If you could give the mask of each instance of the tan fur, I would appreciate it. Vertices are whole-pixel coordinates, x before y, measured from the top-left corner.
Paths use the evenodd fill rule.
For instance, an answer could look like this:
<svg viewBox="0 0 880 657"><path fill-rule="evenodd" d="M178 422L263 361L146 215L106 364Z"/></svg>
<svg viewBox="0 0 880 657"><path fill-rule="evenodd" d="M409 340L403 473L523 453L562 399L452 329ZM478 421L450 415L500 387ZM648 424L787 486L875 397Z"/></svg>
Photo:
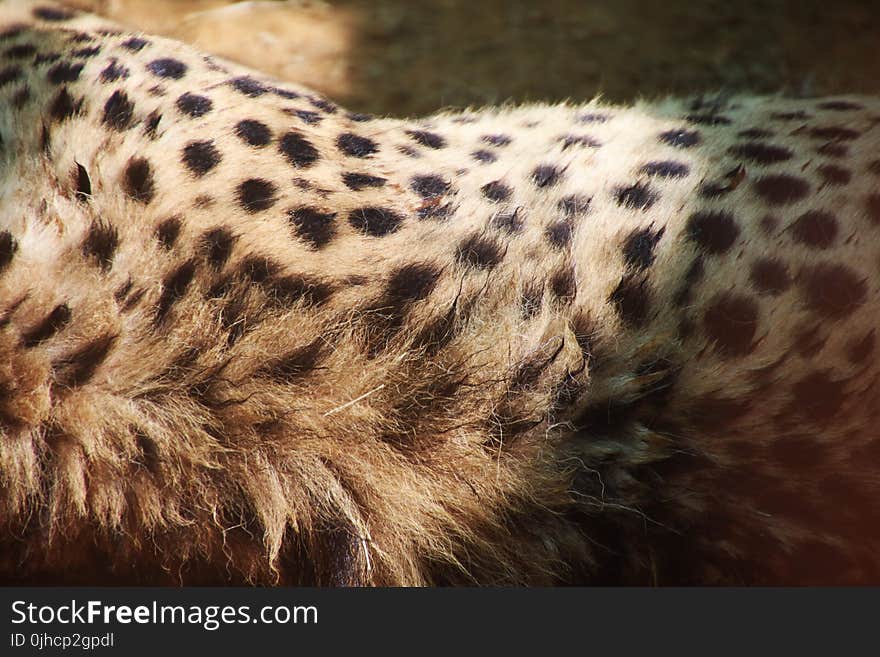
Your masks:
<svg viewBox="0 0 880 657"><path fill-rule="evenodd" d="M711 98L613 107L600 104L504 108L440 115L416 122L357 117L315 95L150 35L139 50L94 17L32 15L47 2L0 3L0 176L0 576L6 582L93 583L446 584L879 582L880 526L875 350L880 166L880 102L873 99ZM241 120L259 121L268 134L238 135ZM83 64L75 74L55 66Z"/></svg>

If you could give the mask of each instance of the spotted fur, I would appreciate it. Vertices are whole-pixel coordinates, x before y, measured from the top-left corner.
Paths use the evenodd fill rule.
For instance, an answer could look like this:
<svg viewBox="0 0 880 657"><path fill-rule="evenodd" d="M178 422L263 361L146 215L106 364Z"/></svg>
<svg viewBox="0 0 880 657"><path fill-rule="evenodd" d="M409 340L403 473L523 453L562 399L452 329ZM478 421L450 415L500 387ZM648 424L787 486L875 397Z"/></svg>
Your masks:
<svg viewBox="0 0 880 657"><path fill-rule="evenodd" d="M0 576L5 583L507 584L880 583L880 444L876 344L880 248L880 101L870 98L707 97L614 107L601 104L490 108L406 121L352 114L308 89L278 82L158 37L128 34L100 20L49 4L13 0L0 4Z"/></svg>

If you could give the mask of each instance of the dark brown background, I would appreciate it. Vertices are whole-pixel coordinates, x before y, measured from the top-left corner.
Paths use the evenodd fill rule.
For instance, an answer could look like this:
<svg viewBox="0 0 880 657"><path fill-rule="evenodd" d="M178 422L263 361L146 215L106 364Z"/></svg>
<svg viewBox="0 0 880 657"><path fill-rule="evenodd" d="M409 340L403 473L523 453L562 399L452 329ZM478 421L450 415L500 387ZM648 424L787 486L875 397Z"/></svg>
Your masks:
<svg viewBox="0 0 880 657"><path fill-rule="evenodd" d="M880 91L880 0L341 0L262 3L264 23L221 10L233 3L221 0L77 0L81 4L148 31L161 31L319 89L354 109L383 114L416 115L451 106L494 104L506 101L585 100L599 93L613 101L724 89L809 95ZM281 48L286 43L289 64L273 58ZM259 35L272 31L276 47ZM327 24L329 32L314 29L315 24Z"/></svg>

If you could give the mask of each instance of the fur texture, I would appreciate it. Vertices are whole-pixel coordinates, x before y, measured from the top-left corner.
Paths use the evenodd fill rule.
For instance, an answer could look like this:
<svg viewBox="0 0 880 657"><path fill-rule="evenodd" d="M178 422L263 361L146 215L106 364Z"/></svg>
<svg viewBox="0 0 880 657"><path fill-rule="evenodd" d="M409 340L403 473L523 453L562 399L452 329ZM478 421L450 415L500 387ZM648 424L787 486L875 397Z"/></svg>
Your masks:
<svg viewBox="0 0 880 657"><path fill-rule="evenodd" d="M601 104L484 109L405 121L352 114L305 88L276 82L162 38L124 33L96 18L41 2L0 3L0 576L6 583L235 583L359 585L615 583L880 583L880 470L876 338L880 212L880 101L869 98L716 97L612 107Z"/></svg>

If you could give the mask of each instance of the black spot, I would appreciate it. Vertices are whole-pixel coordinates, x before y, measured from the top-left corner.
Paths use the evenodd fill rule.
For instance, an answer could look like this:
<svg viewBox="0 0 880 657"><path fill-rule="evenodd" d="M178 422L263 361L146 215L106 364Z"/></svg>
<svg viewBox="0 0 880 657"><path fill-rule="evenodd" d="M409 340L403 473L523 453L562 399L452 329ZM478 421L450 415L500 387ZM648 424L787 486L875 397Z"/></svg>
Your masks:
<svg viewBox="0 0 880 657"><path fill-rule="evenodd" d="M66 82L76 82L79 78L79 74L82 73L84 64L72 64L69 62L59 62L49 69L49 71L46 75L51 83L62 84ZM0 77L0 82L2 82L2 77Z"/></svg>
<svg viewBox="0 0 880 657"><path fill-rule="evenodd" d="M162 118L162 114L157 111L159 110L155 110L150 113L146 119L144 127L144 134L152 138L156 138L158 125Z"/></svg>
<svg viewBox="0 0 880 657"><path fill-rule="evenodd" d="M866 209L869 220L874 224L880 224L880 193L870 193L866 198Z"/></svg>
<svg viewBox="0 0 880 657"><path fill-rule="evenodd" d="M791 286L791 280L787 266L780 260L773 258L760 258L753 263L750 270L750 279L757 292L764 295L776 296L786 291Z"/></svg>
<svg viewBox="0 0 880 657"><path fill-rule="evenodd" d="M754 127L739 131L737 134L738 137L749 139L763 139L773 137L774 133L769 130Z"/></svg>
<svg viewBox="0 0 880 657"><path fill-rule="evenodd" d="M309 306L321 305L331 296L333 289L327 284L305 275L295 274L281 277L271 278L263 284L267 294L272 302L281 306L288 306L298 303L303 303Z"/></svg>
<svg viewBox="0 0 880 657"><path fill-rule="evenodd" d="M349 156L363 158L368 156L378 151L378 144L372 139L351 133L344 133L337 137L336 144L339 150L343 153Z"/></svg>
<svg viewBox="0 0 880 657"><path fill-rule="evenodd" d="M846 354L849 361L856 365L864 365L874 349L876 340L875 329L871 328L862 338L854 338L847 342L846 349Z"/></svg>
<svg viewBox="0 0 880 657"><path fill-rule="evenodd" d="M786 205L806 198L811 190L808 182L800 178L787 174L774 174L765 176L754 182L755 189L760 196L771 205Z"/></svg>
<svg viewBox="0 0 880 657"><path fill-rule="evenodd" d="M76 14L71 11L63 9L50 7L36 7L32 12L35 18L50 22L57 22L66 21L74 18Z"/></svg>
<svg viewBox="0 0 880 657"><path fill-rule="evenodd" d="M370 187L381 187L388 181L384 178L362 173L353 173L349 172L342 175L343 183L350 189L354 191L360 191L365 188Z"/></svg>
<svg viewBox="0 0 880 657"><path fill-rule="evenodd" d="M820 422L829 421L836 416L846 397L844 390L844 382L831 379L827 371L819 371L809 374L793 385L792 390L793 400L792 405L793 409L814 421Z"/></svg>
<svg viewBox="0 0 880 657"><path fill-rule="evenodd" d="M245 142L251 146L258 147L266 146L271 140L271 131L267 125L257 120L249 119L238 121L234 129L236 135Z"/></svg>
<svg viewBox="0 0 880 657"><path fill-rule="evenodd" d="M136 37L132 37L119 44L124 48L132 52L139 52L144 48L149 45L149 41L142 38Z"/></svg>
<svg viewBox="0 0 880 657"><path fill-rule="evenodd" d="M636 210L646 210L653 206L659 198L659 195L646 183L639 182L632 185L624 187L619 187L615 192L615 197L618 205Z"/></svg>
<svg viewBox="0 0 880 657"><path fill-rule="evenodd" d="M665 160L667 161L658 161L648 162L639 169L639 172L647 175L665 178L682 178L688 175L690 170L688 165L680 162Z"/></svg>
<svg viewBox="0 0 880 657"><path fill-rule="evenodd" d="M791 149L776 145L758 141L752 141L743 144L739 144L731 147L728 151L731 155L759 164L770 164L790 160L793 156Z"/></svg>
<svg viewBox="0 0 880 657"><path fill-rule="evenodd" d="M70 322L72 314L70 309L66 302L58 305L40 322L22 335L22 344L27 348L33 348L53 336L62 329Z"/></svg>
<svg viewBox="0 0 880 657"><path fill-rule="evenodd" d="M417 194L423 198L432 198L441 196L447 193L450 188L450 183L439 176L433 175L419 175L413 177L410 182L410 186Z"/></svg>
<svg viewBox="0 0 880 657"><path fill-rule="evenodd" d="M703 279L705 272L704 262L702 257L696 257L685 274L681 285L673 297L673 303L678 307L682 307L690 305L692 299L694 287Z"/></svg>
<svg viewBox="0 0 880 657"><path fill-rule="evenodd" d="M335 213L322 212L314 207L302 207L293 209L287 211L288 219L293 227L296 234L299 238L311 245L314 249L319 249L327 245L333 238L336 232Z"/></svg>
<svg viewBox="0 0 880 657"><path fill-rule="evenodd" d="M690 148L700 143L701 139L699 132L683 129L676 129L662 132L659 136L660 141L674 147L683 148Z"/></svg>
<svg viewBox="0 0 880 657"><path fill-rule="evenodd" d="M718 294L710 302L703 316L703 325L708 338L714 342L716 351L724 357L736 357L746 355L752 350L758 323L758 305L749 297L734 293L727 292Z"/></svg>
<svg viewBox="0 0 880 657"><path fill-rule="evenodd" d="M185 146L182 152L182 160L185 165L195 176L200 177L204 175L214 168L221 161L222 157L212 140L190 142Z"/></svg>
<svg viewBox="0 0 880 657"><path fill-rule="evenodd" d="M456 256L459 262L479 269L490 269L500 263L504 256L504 252L498 244L488 238L477 235L473 235L465 239L459 244Z"/></svg>
<svg viewBox="0 0 880 657"><path fill-rule="evenodd" d="M101 81L107 83L116 81L120 79L127 79L131 73L128 68L118 63L116 59L112 59L108 65L103 69L100 75Z"/></svg>
<svg viewBox="0 0 880 657"><path fill-rule="evenodd" d="M9 47L4 54L8 59L20 59L36 55L37 49L35 45L25 43L27 44L20 44Z"/></svg>
<svg viewBox="0 0 880 657"><path fill-rule="evenodd" d="M491 134L487 135L483 135L481 138L481 141L495 146L502 147L510 144L512 140L509 136L502 134Z"/></svg>
<svg viewBox="0 0 880 657"><path fill-rule="evenodd" d="M403 217L392 210L386 208L376 207L367 207L354 210L349 215L348 220L350 225L368 235L380 237L396 232L403 221Z"/></svg>
<svg viewBox="0 0 880 657"><path fill-rule="evenodd" d="M846 265L822 263L802 269L798 279L808 307L813 311L830 319L838 320L848 316L864 304L867 293L867 285L865 280L860 278Z"/></svg>
<svg viewBox="0 0 880 657"><path fill-rule="evenodd" d="M323 357L324 345L323 340L317 339L313 342L297 348L278 359L271 361L259 369L257 373L279 382L288 383L300 378L312 371L315 370Z"/></svg>
<svg viewBox="0 0 880 657"><path fill-rule="evenodd" d="M329 114L333 114L337 112L338 109L336 105L324 98L313 96L309 96L308 99L309 103L315 107Z"/></svg>
<svg viewBox="0 0 880 657"><path fill-rule="evenodd" d="M818 104L817 107L821 109L836 111L847 111L864 109L864 106L858 103L847 101L835 101L825 101Z"/></svg>
<svg viewBox="0 0 880 657"><path fill-rule="evenodd" d="M801 109L796 111L780 112L775 112L771 114L771 118L779 120L789 121L796 120L807 120L813 117Z"/></svg>
<svg viewBox="0 0 880 657"><path fill-rule="evenodd" d="M632 231L623 243L623 253L626 264L639 270L644 270L652 265L656 256L654 251L665 231L665 226L655 231L650 227Z"/></svg>
<svg viewBox="0 0 880 657"><path fill-rule="evenodd" d="M156 236L161 245L167 249L171 249L174 245L179 235L182 225L180 218L176 216L163 220L157 227L156 232Z"/></svg>
<svg viewBox="0 0 880 657"><path fill-rule="evenodd" d="M857 139L861 133L853 129L834 126L829 127L815 127L810 129L810 134L813 138L834 141L849 141Z"/></svg>
<svg viewBox="0 0 880 657"><path fill-rule="evenodd" d="M593 148L597 148L601 147L601 143L594 138L584 135L566 135L560 138L563 145L561 150L565 150L573 146L579 146Z"/></svg>
<svg viewBox="0 0 880 657"><path fill-rule="evenodd" d="M155 192L155 185L151 166L149 162L146 158L136 157L130 159L125 169L123 176L123 188L129 197L139 202L147 204L153 199Z"/></svg>
<svg viewBox="0 0 880 657"><path fill-rule="evenodd" d="M51 156L51 133L47 125L43 123L41 131L40 144L42 152L47 155L47 157Z"/></svg>
<svg viewBox="0 0 880 657"><path fill-rule="evenodd" d="M298 133L294 132L288 132L281 139L279 143L279 148L282 154L286 157L290 164L297 168L305 168L311 166L319 159L319 155L318 151L313 144Z"/></svg>
<svg viewBox="0 0 880 657"><path fill-rule="evenodd" d="M249 76L240 76L229 81L230 85L239 92L247 96L252 98L260 96L271 91L268 87L259 81Z"/></svg>
<svg viewBox="0 0 880 657"><path fill-rule="evenodd" d="M309 125L317 125L322 121L322 117L317 112L306 110L294 110L292 114L300 118L304 122Z"/></svg>
<svg viewBox="0 0 880 657"><path fill-rule="evenodd" d="M582 215L589 211L592 198L584 195L577 194L573 194L564 197L558 202L557 206L562 212L568 216Z"/></svg>
<svg viewBox="0 0 880 657"><path fill-rule="evenodd" d="M453 210L452 204L441 204L437 198L432 198L424 201L417 210L417 214L418 218L423 220L428 219L445 220Z"/></svg>
<svg viewBox="0 0 880 657"><path fill-rule="evenodd" d="M500 213L494 216L491 222L491 225L505 232L510 235L519 234L523 229L523 223L522 219L519 215L520 210L518 208L512 212Z"/></svg>
<svg viewBox="0 0 880 657"><path fill-rule="evenodd" d="M550 282L550 288L555 297L563 303L568 304L573 302L577 294L577 286L575 274L573 268L569 266L556 271L551 277Z"/></svg>
<svg viewBox="0 0 880 657"><path fill-rule="evenodd" d="M689 217L686 227L688 237L699 245L707 254L724 254L731 248L740 234L740 228L731 214L723 211L698 211Z"/></svg>
<svg viewBox="0 0 880 657"><path fill-rule="evenodd" d="M21 67L14 65L12 66L8 66L0 70L0 89L21 78L23 74Z"/></svg>
<svg viewBox="0 0 880 657"><path fill-rule="evenodd" d="M68 119L81 112L82 108L83 100L75 100L69 93L66 86L58 92L49 109L49 113L52 118L59 121L63 121Z"/></svg>
<svg viewBox="0 0 880 657"><path fill-rule="evenodd" d="M158 77L170 79L181 79L185 74L187 70L187 66L181 61L171 58L159 58L148 63L146 68L152 73Z"/></svg>
<svg viewBox="0 0 880 657"><path fill-rule="evenodd" d="M284 89L276 87L272 87L270 90L273 94L286 99L293 99L300 98L302 95L294 91L288 89Z"/></svg>
<svg viewBox="0 0 880 657"><path fill-rule="evenodd" d="M371 121L374 117L370 114L355 112L347 112L346 117L350 120L356 122L366 122Z"/></svg>
<svg viewBox="0 0 880 657"><path fill-rule="evenodd" d="M247 212L252 213L263 211L273 206L277 200L277 189L275 184L265 179L252 178L244 181L238 185L236 193L238 202Z"/></svg>
<svg viewBox="0 0 880 657"><path fill-rule="evenodd" d="M27 27L25 24L19 23L13 23L7 27L0 29L0 42L2 42L14 39L22 34L26 31Z"/></svg>
<svg viewBox="0 0 880 657"><path fill-rule="evenodd" d="M112 267L113 259L119 243L118 233L115 227L102 223L93 223L85 237L81 247L84 256L95 261L102 270L106 272Z"/></svg>
<svg viewBox="0 0 880 657"><path fill-rule="evenodd" d="M494 181L486 184L481 187L481 191L486 198L494 202L500 202L508 200L511 195L512 191L510 187L500 181Z"/></svg>
<svg viewBox="0 0 880 657"><path fill-rule="evenodd" d="M134 105L129 99L125 92L121 90L116 90L106 102L104 106L104 111L102 120L104 124L118 131L123 131L127 129L131 126L134 112Z"/></svg>
<svg viewBox="0 0 880 657"><path fill-rule="evenodd" d="M158 325L162 323L174 304L183 297L194 277L197 266L193 260L189 260L178 267L170 273L163 279L161 295L157 303L154 322Z"/></svg>
<svg viewBox="0 0 880 657"><path fill-rule="evenodd" d="M18 243L12 235L10 231L7 230L0 232L0 273L7 269L18 249Z"/></svg>
<svg viewBox="0 0 880 657"><path fill-rule="evenodd" d="M537 187L542 188L554 185L559 181L562 176L562 171L553 165L538 165L532 172L531 177Z"/></svg>
<svg viewBox="0 0 880 657"><path fill-rule="evenodd" d="M91 379L98 368L106 359L115 343L117 336L112 334L107 334L92 340L72 353L52 362L55 384L70 388L83 385Z"/></svg>
<svg viewBox="0 0 880 657"><path fill-rule="evenodd" d="M691 114L684 117L688 122L696 124L715 126L722 125L729 125L733 122L728 117L717 114Z"/></svg>
<svg viewBox="0 0 880 657"><path fill-rule="evenodd" d="M176 106L180 112L194 118L198 118L210 112L213 106L212 100L205 96L187 92L178 97L176 102Z"/></svg>
<svg viewBox="0 0 880 657"><path fill-rule="evenodd" d="M241 262L239 268L242 277L250 281L257 283L268 283L277 276L281 268L279 264L270 258L257 255L247 257Z"/></svg>
<svg viewBox="0 0 880 657"><path fill-rule="evenodd" d="M18 109L21 109L31 97L31 93L28 86L23 86L18 89L12 97L11 102L12 106ZM0 141L0 146L2 146L2 141Z"/></svg>
<svg viewBox="0 0 880 657"><path fill-rule="evenodd" d="M75 186L75 195L78 200L85 201L89 200L92 193L91 181L88 173L84 166L75 161L76 171L74 172Z"/></svg>
<svg viewBox="0 0 880 657"><path fill-rule="evenodd" d="M834 215L828 212L811 210L799 216L791 227L794 240L807 246L818 249L825 249L833 245L838 231L838 222Z"/></svg>
<svg viewBox="0 0 880 657"><path fill-rule="evenodd" d="M52 63L58 61L61 57L61 55L57 53L51 52L49 53L41 53L36 56L33 61L34 65L37 66L44 64Z"/></svg>
<svg viewBox="0 0 880 657"><path fill-rule="evenodd" d="M393 272L386 287L386 295L391 304L396 306L426 298L434 288L441 274L441 270L433 265L416 263L404 265Z"/></svg>
<svg viewBox="0 0 880 657"><path fill-rule="evenodd" d="M586 113L579 114L574 118L577 122L585 124L592 123L606 123L611 117L606 114L591 112Z"/></svg>
<svg viewBox="0 0 880 657"><path fill-rule="evenodd" d="M641 326L647 318L650 305L650 297L647 278L643 276L634 276L628 273L621 280L609 296L608 301L613 304L624 322L633 326Z"/></svg>
<svg viewBox="0 0 880 657"><path fill-rule="evenodd" d="M835 142L828 142L816 148L816 152L826 157L841 158L849 156L849 149L847 145Z"/></svg>
<svg viewBox="0 0 880 657"><path fill-rule="evenodd" d="M444 138L438 134L422 130L407 130L406 134L412 138L416 142L424 146L434 149L439 149L446 146L446 142Z"/></svg>
<svg viewBox="0 0 880 657"><path fill-rule="evenodd" d="M101 52L101 46L92 46L78 49L71 52L71 57L84 58L89 58L94 57Z"/></svg>
<svg viewBox="0 0 880 657"><path fill-rule="evenodd" d="M853 176L850 170L831 164L824 164L817 167L818 172L826 183L830 185L840 186L848 184Z"/></svg>
<svg viewBox="0 0 880 657"><path fill-rule="evenodd" d="M201 246L205 254L210 265L219 270L228 260L232 252L236 237L229 228L223 227L216 227L205 232L201 237Z"/></svg>
<svg viewBox="0 0 880 657"><path fill-rule="evenodd" d="M880 176L880 159L871 161L868 165L867 170L872 174Z"/></svg>
<svg viewBox="0 0 880 657"><path fill-rule="evenodd" d="M475 160L481 163L486 163L486 164L495 162L497 159L497 155L489 151L485 150L478 150L471 153L471 157Z"/></svg>
<svg viewBox="0 0 880 657"><path fill-rule="evenodd" d="M569 220L559 220L549 225L545 231L545 235L549 243L556 248L565 248L571 241L573 233L573 228Z"/></svg>

